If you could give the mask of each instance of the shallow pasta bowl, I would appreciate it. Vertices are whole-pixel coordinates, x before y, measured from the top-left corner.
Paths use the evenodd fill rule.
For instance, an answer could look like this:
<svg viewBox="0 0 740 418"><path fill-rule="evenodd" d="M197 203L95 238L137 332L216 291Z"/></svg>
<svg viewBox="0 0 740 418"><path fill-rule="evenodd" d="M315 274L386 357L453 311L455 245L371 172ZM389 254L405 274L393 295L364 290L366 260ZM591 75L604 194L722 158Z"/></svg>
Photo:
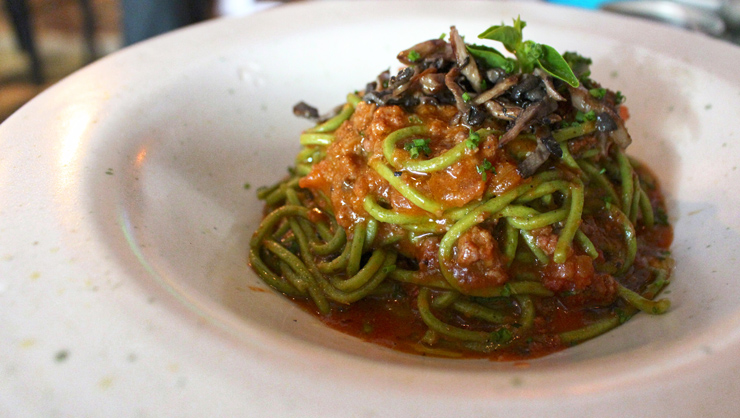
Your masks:
<svg viewBox="0 0 740 418"><path fill-rule="evenodd" d="M284 6L242 19L224 19L170 34L116 53L73 75L39 96L0 126L3 155L0 170L2 253L0 264L0 373L0 412L75 416L94 415L102 409L120 415L208 415L339 416L529 416L546 413L551 416L693 415L697 411L718 416L734 414L740 389L740 292L733 289L740 239L739 192L734 180L740 155L734 123L740 115L740 77L733 70L740 57L737 48L700 36L631 19L537 4L436 2L430 8L428 3L320 2ZM298 133L308 125L292 115L291 106L302 99L327 110L394 63L395 53L421 40L437 37L453 24L470 38L489 26L519 15L527 22L527 37L594 58L594 78L625 94L632 117L628 124L635 142L628 152L651 165L664 185L676 231L673 252L678 264L669 294L674 306L664 317L640 315L606 335L546 358L514 363L430 358L394 352L333 331L264 285L246 266L247 243L263 212L254 190L282 178L298 149Z"/></svg>

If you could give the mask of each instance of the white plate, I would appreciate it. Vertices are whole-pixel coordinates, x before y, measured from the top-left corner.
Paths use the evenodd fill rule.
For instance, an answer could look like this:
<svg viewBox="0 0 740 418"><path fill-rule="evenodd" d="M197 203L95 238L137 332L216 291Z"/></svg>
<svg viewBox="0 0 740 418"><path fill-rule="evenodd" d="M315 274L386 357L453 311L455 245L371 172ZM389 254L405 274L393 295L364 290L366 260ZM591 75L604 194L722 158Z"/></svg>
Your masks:
<svg viewBox="0 0 740 418"><path fill-rule="evenodd" d="M707 38L635 20L532 3L319 2L284 6L242 19L216 21L160 37L108 57L67 78L32 101L0 126L0 240L0 416L23 416L457 416L731 416L737 413L740 385L740 291L736 289L740 243L740 190L738 186L740 98L740 49ZM471 39L489 26L519 15L528 23L524 37L593 57L595 78L626 95L632 118L628 124L636 141L630 152L650 163L664 183L676 229L674 254L679 263L670 290L674 308L662 318L640 315L611 333L561 353L525 363L444 360L393 352L332 331L269 290L246 267L247 241L260 219L261 205L253 196L256 188L281 178L298 148L297 135L307 124L291 115L292 104L304 99L326 110L392 64L396 53L421 40L439 36L454 24Z"/></svg>

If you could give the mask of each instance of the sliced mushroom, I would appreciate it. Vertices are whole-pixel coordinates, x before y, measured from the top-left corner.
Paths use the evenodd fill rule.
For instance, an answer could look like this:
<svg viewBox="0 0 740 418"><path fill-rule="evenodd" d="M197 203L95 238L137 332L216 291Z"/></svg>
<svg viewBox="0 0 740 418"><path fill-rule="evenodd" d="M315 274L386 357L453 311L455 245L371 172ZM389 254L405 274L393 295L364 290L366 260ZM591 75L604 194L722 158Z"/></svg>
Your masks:
<svg viewBox="0 0 740 418"><path fill-rule="evenodd" d="M311 120L316 120L320 117L317 108L313 107L302 101L293 106L293 111L294 115L305 118Z"/></svg>
<svg viewBox="0 0 740 418"><path fill-rule="evenodd" d="M461 86L457 83L456 79L461 73L459 69L456 67L447 72L445 79L445 84L452 93L455 99L455 103L460 113L465 114L469 111L470 106L463 98L463 91Z"/></svg>
<svg viewBox="0 0 740 418"><path fill-rule="evenodd" d="M410 48L405 50L398 54L397 59L407 65L411 65L421 60L436 56L452 59L452 54L448 43L441 39L431 39L417 44ZM409 60L409 54L413 51L418 54L418 58L413 61Z"/></svg>
<svg viewBox="0 0 740 418"><path fill-rule="evenodd" d="M516 120L513 126L502 135L500 139L499 146L502 146L514 139L526 128L532 123L537 120L545 117L557 109L557 103L548 97L539 102L534 103L524 109L520 116Z"/></svg>
<svg viewBox="0 0 740 418"><path fill-rule="evenodd" d="M582 85L577 88L568 87L571 97L571 102L576 109L584 113L587 113L593 110L597 114L601 114L603 119L607 114L616 124L616 129L609 131L608 136L615 144L624 149L631 144L631 138L624 125L624 121L619 117L614 109L605 102L597 99L590 94Z"/></svg>
<svg viewBox="0 0 740 418"><path fill-rule="evenodd" d="M523 110L522 108L514 105L506 106L499 102L495 100L489 100L483 104L487 111L494 117L498 119L507 120L512 121L517 119Z"/></svg>
<svg viewBox="0 0 740 418"><path fill-rule="evenodd" d="M497 82L492 88L485 91L480 94L473 99L473 104L478 105L482 104L490 100L500 96L506 92L510 88L517 84L519 79L519 75L512 75Z"/></svg>
<svg viewBox="0 0 740 418"><path fill-rule="evenodd" d="M535 68L534 73L541 78L544 84L546 92L547 92L548 96L554 100L559 101L565 101L566 99L555 89L552 78L549 75L539 68Z"/></svg>
<svg viewBox="0 0 740 418"><path fill-rule="evenodd" d="M450 30L450 39L458 66L461 72L468 80L476 92L481 92L482 90L483 80L474 59L469 54L465 43L454 26L452 26Z"/></svg>

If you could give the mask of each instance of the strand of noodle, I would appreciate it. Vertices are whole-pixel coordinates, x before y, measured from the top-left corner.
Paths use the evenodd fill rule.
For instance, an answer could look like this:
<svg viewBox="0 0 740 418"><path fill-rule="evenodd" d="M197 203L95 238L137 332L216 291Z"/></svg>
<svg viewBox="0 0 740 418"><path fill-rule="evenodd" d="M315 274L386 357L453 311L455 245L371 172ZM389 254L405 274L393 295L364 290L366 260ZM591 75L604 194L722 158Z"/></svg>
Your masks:
<svg viewBox="0 0 740 418"><path fill-rule="evenodd" d="M377 250L385 253L385 260L382 267L377 271L367 283L358 289L353 291L345 292L335 288L324 279L324 283L323 290L331 299L344 304L349 304L361 299L372 293L385 279L391 267L395 265L397 254L396 252L388 252L384 250Z"/></svg>
<svg viewBox="0 0 740 418"><path fill-rule="evenodd" d="M628 158L622 151L618 150L616 154L619 167L619 172L621 180L621 198L622 204L621 208L625 215L629 218L634 194L633 171Z"/></svg>
<svg viewBox="0 0 740 418"><path fill-rule="evenodd" d="M331 227L327 225L324 221L319 220L315 222L315 228L322 240L327 241L331 240L335 236L336 232L332 232ZM337 226L336 220L332 217L330 218L336 231L343 228Z"/></svg>
<svg viewBox="0 0 740 418"><path fill-rule="evenodd" d="M299 177L303 177L309 174L312 169L312 165L306 164L296 164L295 168L294 169L294 173Z"/></svg>
<svg viewBox="0 0 740 418"><path fill-rule="evenodd" d="M421 318L430 329L442 335L458 340L468 341L485 342L489 340L489 334L481 332L468 330L453 326L443 322L434 316L430 309L429 302L430 294L429 289L422 287L419 292L417 303Z"/></svg>
<svg viewBox="0 0 740 418"><path fill-rule="evenodd" d="M438 255L440 270L443 276L453 288L459 291L461 290L457 281L448 268L446 261L452 256L452 248L459 238L469 229L483 221L489 217L499 217L502 210L513 201L522 195L535 188L539 185L538 178L534 178L532 182L526 183L506 192L498 197L495 197L478 206L464 217L451 226L440 242ZM490 291L483 290L479 292L475 292L477 296L486 296Z"/></svg>
<svg viewBox="0 0 740 418"><path fill-rule="evenodd" d="M256 193L256 195L259 200L263 200L270 194L279 188L279 186L284 182L279 182L271 186L265 186L259 187Z"/></svg>
<svg viewBox="0 0 740 418"><path fill-rule="evenodd" d="M417 161L406 161L400 168L406 170L416 172L429 173L442 170L460 161L466 155L467 146L465 142L461 142L439 156L427 160Z"/></svg>
<svg viewBox="0 0 740 418"><path fill-rule="evenodd" d="M477 303L466 300L458 300L452 303L452 307L457 311L468 317L478 318L491 323L498 324L502 324L508 322L505 314L501 312L481 305Z"/></svg>
<svg viewBox="0 0 740 418"><path fill-rule="evenodd" d="M570 182L563 180L554 180L541 183L535 188L525 193L516 200L516 203L524 203L532 201L547 195L551 195L553 193L559 191L565 195L570 188Z"/></svg>
<svg viewBox="0 0 740 418"><path fill-rule="evenodd" d="M561 142L595 132L596 130L596 121L587 121L577 125L559 129L552 132L552 136L556 141Z"/></svg>
<svg viewBox="0 0 740 418"><path fill-rule="evenodd" d="M514 259L516 255L518 245L519 231L511 224L510 219L507 219L505 225L505 237L503 249L503 252L507 259L507 266L510 266Z"/></svg>
<svg viewBox="0 0 740 418"><path fill-rule="evenodd" d="M449 209L444 212L444 218L449 220L458 221L469 213L477 207L480 206L481 202L474 201L461 207ZM486 200L492 198L492 196L485 196Z"/></svg>
<svg viewBox="0 0 740 418"><path fill-rule="evenodd" d="M344 292L334 287L322 274L318 269L316 264L312 256L309 252L308 241L304 233L297 225L297 223L291 220L296 226L293 229L294 235L299 245L301 258L323 292L325 296L339 303L348 304L356 301L368 295L384 280L390 265L394 265L396 258L396 253L392 251L386 259L384 265L373 277L368 283L355 291L349 292ZM325 314L329 312L328 311L320 311Z"/></svg>
<svg viewBox="0 0 740 418"><path fill-rule="evenodd" d="M355 225L352 240L350 245L351 247L348 262L346 269L346 273L348 277L352 277L358 272L364 247L364 245L366 234L366 223L360 222Z"/></svg>
<svg viewBox="0 0 740 418"><path fill-rule="evenodd" d="M656 276L653 280L642 293L642 296L646 298L651 299L655 298L660 291L669 283L668 276L669 278L669 271L665 269L657 268L652 270L654 271Z"/></svg>
<svg viewBox="0 0 740 418"><path fill-rule="evenodd" d="M264 198L265 204L269 206L274 205L280 202L285 199L285 193L288 189L297 187L300 179L299 177L292 177L289 181L281 183L279 187L267 196Z"/></svg>
<svg viewBox="0 0 740 418"><path fill-rule="evenodd" d="M417 234L441 233L445 231L444 227L438 224L434 223L424 223L422 224L409 224L399 225L404 229Z"/></svg>
<svg viewBox="0 0 740 418"><path fill-rule="evenodd" d="M262 280L270 286L282 293L293 296L297 296L301 295L301 292L273 272L262 259L259 254L261 246L260 244L259 246L251 247L249 253L249 263Z"/></svg>
<svg viewBox="0 0 740 418"><path fill-rule="evenodd" d="M299 143L304 146L313 145L318 145L325 146L333 143L335 139L335 135L332 133L326 133L309 132L299 135Z"/></svg>
<svg viewBox="0 0 740 418"><path fill-rule="evenodd" d="M618 316L613 314L608 317L581 328L575 330L564 332L559 334L560 342L566 345L571 346L595 337L604 333L616 327L620 324L620 320Z"/></svg>
<svg viewBox="0 0 740 418"><path fill-rule="evenodd" d="M305 264L296 256L281 245L274 241L269 240L265 240L263 244L265 248L272 252L282 260L307 283L307 291L321 313L328 313L330 309L328 302L308 270ZM294 224L295 229L299 227L296 222Z"/></svg>
<svg viewBox="0 0 740 418"><path fill-rule="evenodd" d="M309 237L309 241L315 241L316 235L314 228L315 224L309 220L300 218L302 219L298 219L298 223L302 228L305 234ZM285 193L286 203L291 205L306 206L300 200L295 189L287 189Z"/></svg>
<svg viewBox="0 0 740 418"><path fill-rule="evenodd" d="M560 146L562 154L561 159L567 166L576 170L579 171L581 170L579 166L574 158L570 152L566 142L560 142Z"/></svg>
<svg viewBox="0 0 740 418"><path fill-rule="evenodd" d="M524 230L519 230L520 234L526 244L536 258L540 264L545 265L549 263L549 258L545 252L537 245L535 237L531 235L528 231Z"/></svg>
<svg viewBox="0 0 740 418"><path fill-rule="evenodd" d="M436 309L446 309L456 301L460 298L460 294L454 291L438 292L431 301L431 305Z"/></svg>
<svg viewBox="0 0 740 418"><path fill-rule="evenodd" d="M365 265L353 276L344 280L337 279L331 280L332 285L338 289L344 291L355 291L370 281L375 274L382 266L386 258L386 251L375 250L372 254Z"/></svg>
<svg viewBox="0 0 740 418"><path fill-rule="evenodd" d="M286 218L278 227L272 235L272 236L275 240L279 240L279 238L283 236L290 230L290 225Z"/></svg>
<svg viewBox="0 0 740 418"><path fill-rule="evenodd" d="M424 224L433 222L432 218L427 216L409 215L396 212L392 210L381 207L372 196L373 195L367 194L363 202L363 207L372 217L381 222L400 225L415 224Z"/></svg>
<svg viewBox="0 0 740 418"><path fill-rule="evenodd" d="M373 219L367 219L366 233L363 250L368 251L372 246L374 242L378 232L379 224L377 220Z"/></svg>
<svg viewBox="0 0 740 418"><path fill-rule="evenodd" d="M344 228L337 226L336 232L331 239L322 244L323 243L314 242L310 243L310 248L312 252L317 255L328 255L337 252L342 246L346 244L346 233Z"/></svg>
<svg viewBox="0 0 740 418"><path fill-rule="evenodd" d="M422 125L416 125L399 129L387 135L383 142L382 147L383 153L386 160L393 168L399 168L400 164L395 157L396 145L399 141L413 136L424 135L428 133L428 129Z"/></svg>
<svg viewBox="0 0 740 418"><path fill-rule="evenodd" d="M655 301L648 299L618 283L618 294L628 303L643 312L651 314L664 314L670 307L670 300L666 299L662 299Z"/></svg>
<svg viewBox="0 0 740 418"><path fill-rule="evenodd" d="M424 343L430 345L435 345L439 338L438 334L434 331L430 329L428 329L423 336L420 341Z"/></svg>
<svg viewBox="0 0 740 418"><path fill-rule="evenodd" d="M521 326L520 330L527 330L533 328L534 324L534 319L536 314L534 304L531 298L527 295L516 295L515 298L519 304L520 308L519 322Z"/></svg>
<svg viewBox="0 0 740 418"><path fill-rule="evenodd" d="M400 178L395 176L393 171L388 166L378 160L370 162L369 165L383 178L404 197L420 208L434 214L441 214L442 210L442 206L433 200L424 196L411 186L402 181Z"/></svg>
<svg viewBox="0 0 740 418"><path fill-rule="evenodd" d="M297 290L301 292L301 295L305 295L308 285L307 281L298 274L292 270L288 264L284 261L280 260L278 264L280 272L282 277L286 278Z"/></svg>
<svg viewBox="0 0 740 418"><path fill-rule="evenodd" d="M424 276L416 271L397 269L389 273L389 277L397 281L401 282L414 284L422 286L435 287L435 288L451 290L452 289L449 284L445 280L441 279L430 278L429 276Z"/></svg>
<svg viewBox="0 0 740 418"><path fill-rule="evenodd" d="M519 229L530 230L543 227L565 220L569 214L569 210L567 208L563 208L543 213L539 213L536 215L532 214L526 218L519 216L513 216L509 215L510 206L504 209L503 213L511 225Z"/></svg>
<svg viewBox="0 0 740 418"><path fill-rule="evenodd" d="M348 264L350 256L351 248L352 248L349 242L345 239L344 249L340 255L330 261L321 262L317 263L317 267L318 271L324 274L328 274L335 273L346 268Z"/></svg>
<svg viewBox="0 0 740 418"><path fill-rule="evenodd" d="M618 195L612 183L608 180L604 174L591 163L583 160L579 160L579 165L583 171L587 173L593 181L595 181L601 189L606 191L609 197L614 204L620 205L621 200Z"/></svg>
<svg viewBox="0 0 740 418"><path fill-rule="evenodd" d="M626 260L618 272L618 274L622 274L627 271L634 261L637 250L636 232L633 225L622 211L614 205L607 205L607 208L612 216L619 222L621 223L624 231L627 248Z"/></svg>
<svg viewBox="0 0 740 418"><path fill-rule="evenodd" d="M322 147L310 146L305 146L297 153L295 161L296 163L313 164L315 163L317 159L323 159L325 153Z"/></svg>
<svg viewBox="0 0 740 418"><path fill-rule="evenodd" d="M303 206L291 205L286 205L278 208L268 214L262 221L253 235L250 241L250 247L254 248L259 246L261 243L274 227L283 219L289 217L298 216L309 220L309 209Z"/></svg>
<svg viewBox="0 0 740 418"><path fill-rule="evenodd" d="M639 185L639 179L636 173L633 172L633 179L634 191L632 203L630 208L629 217L630 221L633 225L637 223L637 219L638 213L640 206L640 199L641 197Z"/></svg>
<svg viewBox="0 0 740 418"><path fill-rule="evenodd" d="M579 244L586 254L590 256L593 260L599 257L599 253L592 241L580 229L576 232L575 239Z"/></svg>
<svg viewBox="0 0 740 418"><path fill-rule="evenodd" d="M569 248L578 229L580 227L584 201L584 187L580 179L576 178L570 187L570 211L559 236L553 256L553 261L559 264L564 263L567 257Z"/></svg>
<svg viewBox="0 0 740 418"><path fill-rule="evenodd" d="M642 214L642 219L643 223L646 227L651 228L654 226L654 212L651 203L647 194L641 186L639 189L640 210Z"/></svg>

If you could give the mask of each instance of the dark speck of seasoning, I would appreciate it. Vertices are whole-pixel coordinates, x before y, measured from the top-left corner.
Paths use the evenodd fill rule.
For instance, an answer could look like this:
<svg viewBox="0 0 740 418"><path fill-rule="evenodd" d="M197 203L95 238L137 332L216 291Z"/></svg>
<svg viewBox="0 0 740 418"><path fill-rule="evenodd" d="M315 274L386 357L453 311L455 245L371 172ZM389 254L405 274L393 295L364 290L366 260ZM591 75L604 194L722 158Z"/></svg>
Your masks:
<svg viewBox="0 0 740 418"><path fill-rule="evenodd" d="M245 190L249 190L251 188L251 184L249 183L245 183L243 186L243 187Z"/></svg>
<svg viewBox="0 0 740 418"><path fill-rule="evenodd" d="M402 174L402 172L400 171L396 171L393 173L395 177L400 177Z"/></svg>
<svg viewBox="0 0 740 418"><path fill-rule="evenodd" d="M704 110L708 110L712 108L712 104L710 103L708 104L706 104L704 108L706 109Z"/></svg>
<svg viewBox="0 0 740 418"><path fill-rule="evenodd" d="M66 350L61 350L56 353L55 357L54 357L56 362L60 363L65 361L69 356L69 352Z"/></svg>
<svg viewBox="0 0 740 418"><path fill-rule="evenodd" d="M105 173L107 175L113 175L114 173L113 174L113 170L112 168L108 168Z"/></svg>

